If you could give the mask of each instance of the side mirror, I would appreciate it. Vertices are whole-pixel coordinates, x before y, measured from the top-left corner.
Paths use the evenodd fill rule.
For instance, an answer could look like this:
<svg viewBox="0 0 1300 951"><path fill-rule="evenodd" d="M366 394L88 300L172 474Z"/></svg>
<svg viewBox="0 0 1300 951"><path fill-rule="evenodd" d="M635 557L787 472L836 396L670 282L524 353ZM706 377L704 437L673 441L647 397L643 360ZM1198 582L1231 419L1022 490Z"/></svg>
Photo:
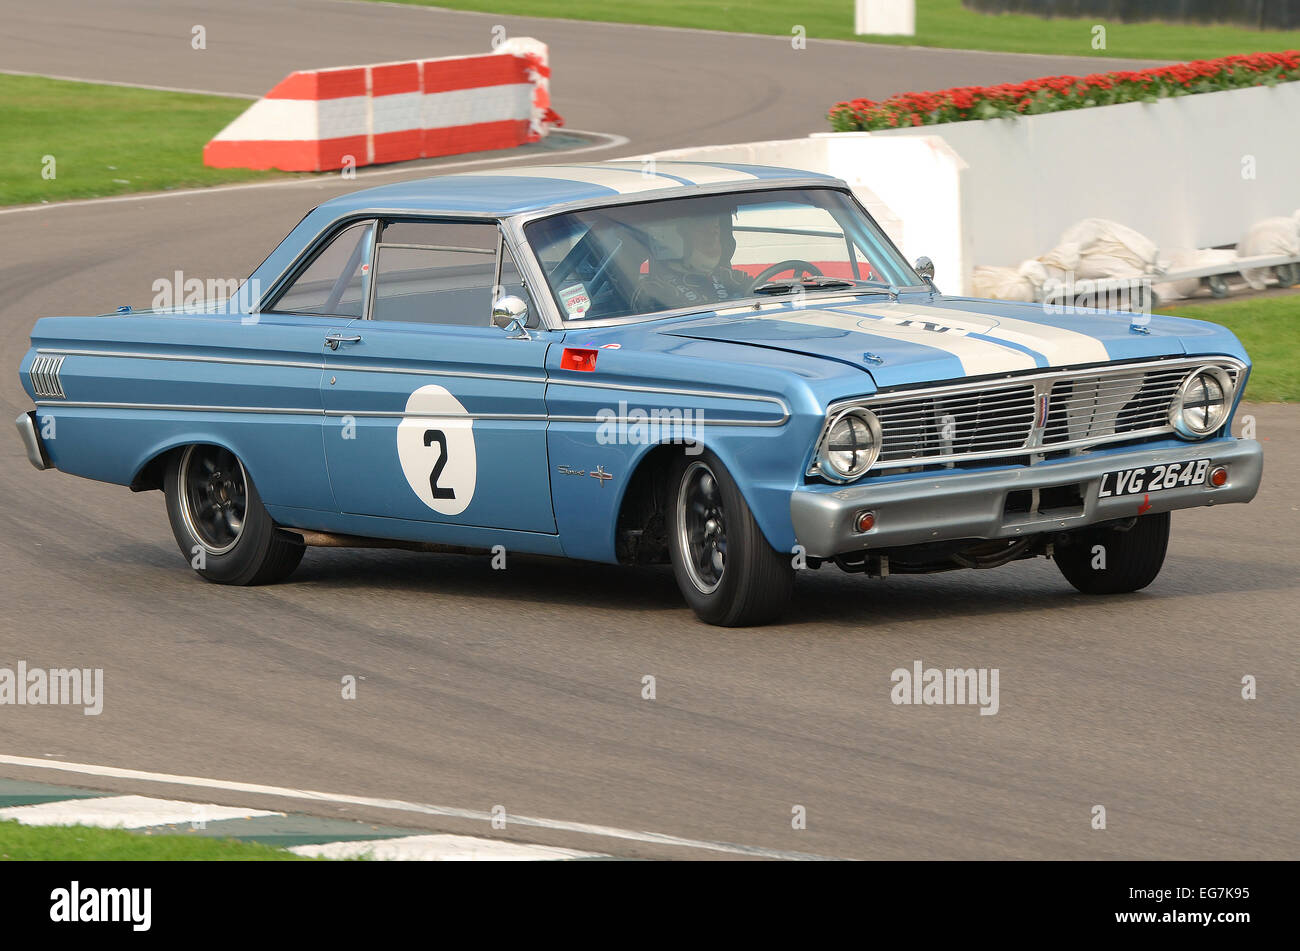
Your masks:
<svg viewBox="0 0 1300 951"><path fill-rule="evenodd" d="M928 256L920 256L915 263L914 268L920 277L928 283L932 283L934 277L935 269L933 261Z"/></svg>
<svg viewBox="0 0 1300 951"><path fill-rule="evenodd" d="M497 327L508 332L512 338L531 339L526 328L528 313L528 308L525 301L515 295L508 295L497 299L492 305L492 323Z"/></svg>

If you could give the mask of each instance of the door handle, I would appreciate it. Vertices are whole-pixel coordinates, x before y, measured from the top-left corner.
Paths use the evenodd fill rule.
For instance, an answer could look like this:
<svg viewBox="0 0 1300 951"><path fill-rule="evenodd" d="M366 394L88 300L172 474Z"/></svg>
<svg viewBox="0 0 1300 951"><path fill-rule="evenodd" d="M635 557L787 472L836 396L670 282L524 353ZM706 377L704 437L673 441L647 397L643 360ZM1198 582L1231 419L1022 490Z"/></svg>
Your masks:
<svg viewBox="0 0 1300 951"><path fill-rule="evenodd" d="M363 338L359 335L345 335L338 333L330 333L325 336L325 343L331 350L336 351L341 343L353 343L360 342Z"/></svg>

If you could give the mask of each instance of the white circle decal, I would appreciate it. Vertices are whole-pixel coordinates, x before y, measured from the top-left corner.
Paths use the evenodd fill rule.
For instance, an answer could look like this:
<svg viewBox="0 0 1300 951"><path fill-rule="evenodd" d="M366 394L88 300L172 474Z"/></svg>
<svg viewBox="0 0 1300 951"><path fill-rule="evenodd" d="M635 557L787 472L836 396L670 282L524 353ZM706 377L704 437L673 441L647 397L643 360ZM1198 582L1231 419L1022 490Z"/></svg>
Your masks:
<svg viewBox="0 0 1300 951"><path fill-rule="evenodd" d="M405 405L407 416L398 424L397 447L402 469L410 487L425 505L442 515L458 515L466 509L472 500L476 485L477 464L472 419L466 418L466 408L443 386L427 384L413 392Z"/></svg>

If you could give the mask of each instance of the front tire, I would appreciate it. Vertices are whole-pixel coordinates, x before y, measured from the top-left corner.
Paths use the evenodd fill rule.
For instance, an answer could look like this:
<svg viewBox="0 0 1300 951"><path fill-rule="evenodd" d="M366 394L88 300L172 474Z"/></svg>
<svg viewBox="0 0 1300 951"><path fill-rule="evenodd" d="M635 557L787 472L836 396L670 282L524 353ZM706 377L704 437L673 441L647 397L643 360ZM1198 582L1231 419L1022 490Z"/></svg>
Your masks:
<svg viewBox="0 0 1300 951"><path fill-rule="evenodd" d="M1131 528L1124 530L1113 527L1091 528L1072 533L1069 542L1055 548L1053 557L1061 573L1079 591L1086 594L1113 594L1134 592L1148 586L1160 573L1167 551L1171 521L1170 512L1137 517Z"/></svg>
<svg viewBox="0 0 1300 951"><path fill-rule="evenodd" d="M163 481L169 519L179 549L198 574L212 582L236 585L254 585L280 581L294 571L304 555L304 546L279 533L239 459L227 449L209 445L191 445L172 455Z"/></svg>
<svg viewBox="0 0 1300 951"><path fill-rule="evenodd" d="M767 542L734 480L714 454L707 450L697 457L680 456L671 468L669 478L671 513L669 544L673 572L684 598L702 621L721 626L756 626L776 619L788 606L793 586L794 569L791 559L774 550Z"/></svg>

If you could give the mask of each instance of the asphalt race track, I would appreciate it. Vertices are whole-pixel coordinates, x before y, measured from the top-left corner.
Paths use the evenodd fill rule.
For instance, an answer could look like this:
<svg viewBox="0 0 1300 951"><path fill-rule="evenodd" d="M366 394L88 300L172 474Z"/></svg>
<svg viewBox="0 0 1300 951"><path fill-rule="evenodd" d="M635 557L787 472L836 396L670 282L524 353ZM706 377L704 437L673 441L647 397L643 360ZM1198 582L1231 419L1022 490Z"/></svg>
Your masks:
<svg viewBox="0 0 1300 951"><path fill-rule="evenodd" d="M0 709L0 753L383 798L547 818L788 852L859 858L1293 858L1300 850L1297 538L1300 534L1300 409L1248 405L1267 453L1264 487L1253 504L1178 513L1165 573L1144 593L1106 600L1077 595L1046 560L982 572L869 580L826 569L801 575L790 622L757 630L723 630L696 623L667 572L518 557L496 572L485 558L313 549L288 584L231 589L204 583L183 562L167 526L162 497L33 470L12 434L0 440L0 665L103 667L106 698L100 717L62 706ZM628 138L590 159L682 146L801 135L820 129L823 109L838 98L1103 68L1111 63L814 42L795 52L787 40L536 20L318 0L202 4L49 0L5 13L0 69L258 95L291 69L487 50L493 24L551 44L556 106L572 126ZM8 419L30 408L15 371L36 317L148 303L153 279L172 275L243 277L312 204L364 183L334 180L0 212L0 399ZM927 666L999 668L1000 712L982 717L974 706L894 706L889 673L919 660ZM404 814L404 826L512 838L628 856L709 857L726 853L541 827L494 832L474 819ZM176 796L177 788L0 764L0 776ZM314 811L391 823L398 817L380 808L319 804ZM204 790L205 801L248 803L249 795ZM191 25L207 26L208 50L190 50ZM339 698L344 675L359 677L357 700ZM1241 699L1242 676L1258 678L1258 700ZM1093 805L1107 807L1106 830L1090 828ZM807 829L791 829L793 806L806 807ZM656 700L641 699L643 676L656 677Z"/></svg>

